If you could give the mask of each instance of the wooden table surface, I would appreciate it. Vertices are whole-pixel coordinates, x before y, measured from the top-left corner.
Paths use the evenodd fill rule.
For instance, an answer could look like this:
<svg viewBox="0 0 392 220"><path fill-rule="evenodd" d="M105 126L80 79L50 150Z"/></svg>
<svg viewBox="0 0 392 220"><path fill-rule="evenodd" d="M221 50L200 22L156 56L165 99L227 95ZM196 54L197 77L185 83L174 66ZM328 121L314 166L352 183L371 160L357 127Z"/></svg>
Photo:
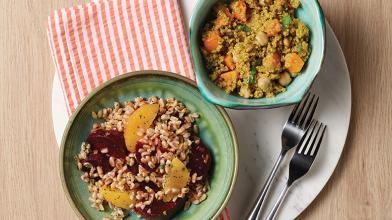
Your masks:
<svg viewBox="0 0 392 220"><path fill-rule="evenodd" d="M61 187L58 169L58 151L52 126L51 109L51 93L54 68L49 51L45 27L47 16L55 9L76 4L76 1L64 0L0 0L0 7L0 171L0 219L77 219L66 200ZM392 134L392 67L391 63L392 47L392 0L360 0L352 1L330 0L319 0L325 13L340 42L346 57L351 76L353 100L351 124L347 142L339 164L331 179L318 197L298 219L392 219L392 146L390 142Z"/></svg>

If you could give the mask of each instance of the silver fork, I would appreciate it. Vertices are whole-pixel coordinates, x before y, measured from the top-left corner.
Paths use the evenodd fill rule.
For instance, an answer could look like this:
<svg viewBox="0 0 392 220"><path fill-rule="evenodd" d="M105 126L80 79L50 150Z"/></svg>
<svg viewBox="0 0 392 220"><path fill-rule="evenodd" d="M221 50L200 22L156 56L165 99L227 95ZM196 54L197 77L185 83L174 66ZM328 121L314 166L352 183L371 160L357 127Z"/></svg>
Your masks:
<svg viewBox="0 0 392 220"><path fill-rule="evenodd" d="M305 97L300 103L295 106L290 115L288 120L284 125L281 139L282 141L282 148L279 156L275 163L271 172L263 188L259 194L256 200L247 216L247 220L255 220L259 219L261 214L261 210L267 194L276 175L276 173L281 164L282 161L288 151L298 145L298 144L303 136L311 121L319 100L318 96L308 93Z"/></svg>
<svg viewBox="0 0 392 220"><path fill-rule="evenodd" d="M277 201L268 215L266 220L273 220L288 191L290 187L297 180L303 176L308 172L311 167L320 147L325 132L326 126L315 120L313 120L310 126L306 132L290 162L289 169L289 177L286 185L279 196Z"/></svg>

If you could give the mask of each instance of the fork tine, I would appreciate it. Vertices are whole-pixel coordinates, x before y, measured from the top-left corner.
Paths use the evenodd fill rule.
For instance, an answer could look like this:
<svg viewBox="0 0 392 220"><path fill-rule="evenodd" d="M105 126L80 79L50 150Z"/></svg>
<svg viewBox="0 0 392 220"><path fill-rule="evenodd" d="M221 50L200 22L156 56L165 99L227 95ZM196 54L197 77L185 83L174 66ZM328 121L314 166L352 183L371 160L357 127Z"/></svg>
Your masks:
<svg viewBox="0 0 392 220"><path fill-rule="evenodd" d="M305 97L301 102L296 105L291 114L289 118L289 121L295 123L296 123L298 117L301 115L303 107L305 106L308 99L310 95L310 93L307 93Z"/></svg>
<svg viewBox="0 0 392 220"><path fill-rule="evenodd" d="M310 122L313 118L314 113L316 109L319 99L319 97L317 96L313 96L312 99L311 103L309 105L308 111L305 112L303 118L301 119L300 126L302 128L307 128ZM313 98L315 98L316 97L315 103L314 101L313 103ZM309 109L310 107L310 111Z"/></svg>
<svg viewBox="0 0 392 220"><path fill-rule="evenodd" d="M325 125L323 125L323 127L320 137L319 135L319 139L317 141L316 146L314 150L315 151L311 153L311 156L314 156L312 155L316 156L320 147L321 143L323 139L324 134L327 126Z"/></svg>
<svg viewBox="0 0 392 220"><path fill-rule="evenodd" d="M293 121L294 116L295 116L297 111L299 107L303 101L302 99L300 102L295 105L290 115L288 120L291 122ZM305 95L307 96L310 94Z"/></svg>
<svg viewBox="0 0 392 220"><path fill-rule="evenodd" d="M311 138L315 128L317 126L318 122L317 120L312 120L311 124L310 125L303 136L303 137L300 141L297 147L297 152L295 153L299 154L303 153L307 149L305 149L309 142Z"/></svg>
<svg viewBox="0 0 392 220"><path fill-rule="evenodd" d="M320 130L323 125L323 123L319 123L317 127L317 131L316 132L312 134L312 136L311 140L312 140L310 144L308 144L306 148L307 148L304 153L304 155L313 155L311 154L313 150L313 149L315 146L315 145L317 138L319 135ZM309 139L310 141L310 138Z"/></svg>
<svg viewBox="0 0 392 220"><path fill-rule="evenodd" d="M290 121L290 123L293 119L298 108L300 104L301 103L299 103L295 105L289 117L288 121Z"/></svg>
<svg viewBox="0 0 392 220"><path fill-rule="evenodd" d="M309 102L305 102L301 112L302 113L298 115L296 119L297 119L296 122L297 126L298 126L302 128L301 126L301 122L303 118L304 117L306 116L308 112L310 107L312 104L315 97L315 96L313 93Z"/></svg>

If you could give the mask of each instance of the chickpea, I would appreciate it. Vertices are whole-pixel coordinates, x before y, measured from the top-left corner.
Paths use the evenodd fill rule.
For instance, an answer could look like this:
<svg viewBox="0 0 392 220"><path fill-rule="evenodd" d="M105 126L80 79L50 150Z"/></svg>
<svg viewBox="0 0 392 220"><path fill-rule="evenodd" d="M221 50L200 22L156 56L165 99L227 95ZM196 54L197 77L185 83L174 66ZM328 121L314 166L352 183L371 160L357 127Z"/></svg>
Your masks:
<svg viewBox="0 0 392 220"><path fill-rule="evenodd" d="M263 46L267 45L268 41L268 37L266 33L261 31L262 32L258 32L255 38L256 38L257 43L262 46Z"/></svg>
<svg viewBox="0 0 392 220"><path fill-rule="evenodd" d="M285 86L289 85L291 83L292 79L289 73L285 72L284 72L280 74L279 83L280 85Z"/></svg>
<svg viewBox="0 0 392 220"><path fill-rule="evenodd" d="M249 98L251 96L251 92L249 88L246 86L242 86L244 87L241 87L239 94L241 95L245 98Z"/></svg>
<svg viewBox="0 0 392 220"><path fill-rule="evenodd" d="M260 77L257 82L258 87L261 89L265 91L271 86L271 80L265 77Z"/></svg>

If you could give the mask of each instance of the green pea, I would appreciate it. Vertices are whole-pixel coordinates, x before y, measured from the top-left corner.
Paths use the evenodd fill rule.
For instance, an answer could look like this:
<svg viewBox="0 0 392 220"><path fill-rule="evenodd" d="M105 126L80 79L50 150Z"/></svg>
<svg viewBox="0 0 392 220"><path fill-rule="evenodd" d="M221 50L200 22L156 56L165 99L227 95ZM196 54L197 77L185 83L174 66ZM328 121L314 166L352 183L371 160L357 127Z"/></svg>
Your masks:
<svg viewBox="0 0 392 220"><path fill-rule="evenodd" d="M252 31L250 27L246 25L242 24L244 25L238 25L237 28L242 31L247 32L251 32Z"/></svg>

